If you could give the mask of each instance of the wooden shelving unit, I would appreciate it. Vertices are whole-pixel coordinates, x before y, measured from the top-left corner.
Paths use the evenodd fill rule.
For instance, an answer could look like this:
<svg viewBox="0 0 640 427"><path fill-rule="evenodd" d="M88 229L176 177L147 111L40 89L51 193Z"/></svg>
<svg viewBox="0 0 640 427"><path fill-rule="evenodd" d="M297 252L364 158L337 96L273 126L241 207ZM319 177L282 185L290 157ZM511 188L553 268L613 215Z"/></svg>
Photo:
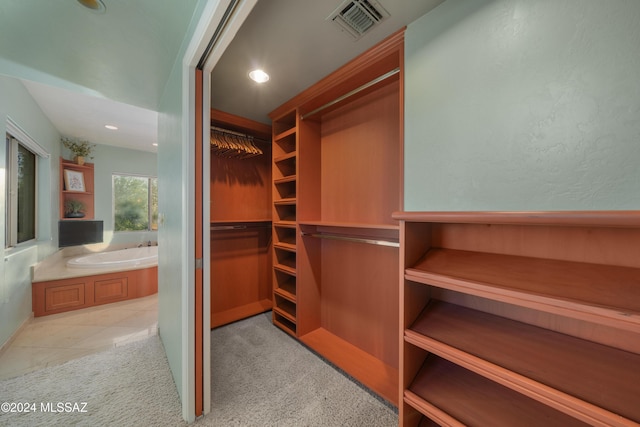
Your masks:
<svg viewBox="0 0 640 427"><path fill-rule="evenodd" d="M402 132L403 32L399 32L295 97L271 113L274 132L274 323L293 335L319 354L394 405L398 403L398 287L399 226L390 216L402 206Z"/></svg>
<svg viewBox="0 0 640 427"><path fill-rule="evenodd" d="M292 335L296 337L297 323L297 245L296 241L297 229L296 223L297 215L297 153L298 141L297 122L298 118L296 110L292 110L273 120L273 189L273 258L274 262L273 271L273 323Z"/></svg>
<svg viewBox="0 0 640 427"><path fill-rule="evenodd" d="M60 201L59 214L61 220L85 220L94 219L94 164L90 163L86 163L79 165L72 161L60 158ZM85 192L74 191L70 191L65 187L64 174L64 170L69 170L82 173L85 188ZM76 200L83 203L85 216L81 218L69 218L65 217L65 202L70 200Z"/></svg>
<svg viewBox="0 0 640 427"><path fill-rule="evenodd" d="M212 149L210 186L211 300L211 328L216 327L267 311L272 308L272 226L271 172L272 158L270 141L272 131L270 126L217 110L211 109L211 125L217 128L253 137L255 145L263 151L262 155L246 158L236 158L217 154Z"/></svg>
<svg viewBox="0 0 640 427"><path fill-rule="evenodd" d="M401 387L400 426L416 426L425 417L442 425L578 425L623 426L640 425L640 250L636 244L640 235L640 212L471 213L401 213L393 216L401 221L401 320ZM495 407L497 400L507 402L509 407Z"/></svg>

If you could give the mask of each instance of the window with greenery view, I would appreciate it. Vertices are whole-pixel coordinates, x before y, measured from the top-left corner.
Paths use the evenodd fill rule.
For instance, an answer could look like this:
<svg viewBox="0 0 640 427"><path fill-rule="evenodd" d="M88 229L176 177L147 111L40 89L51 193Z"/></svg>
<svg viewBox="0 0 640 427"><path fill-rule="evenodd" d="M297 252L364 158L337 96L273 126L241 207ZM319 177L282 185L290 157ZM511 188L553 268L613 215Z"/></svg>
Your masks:
<svg viewBox="0 0 640 427"><path fill-rule="evenodd" d="M157 229L158 206L157 178L128 175L113 175L114 226L114 231L145 231Z"/></svg>
<svg viewBox="0 0 640 427"><path fill-rule="evenodd" d="M7 157L6 180L7 184L6 207L6 236L5 247L11 247L36 238L36 168L37 156L12 136L7 134Z"/></svg>

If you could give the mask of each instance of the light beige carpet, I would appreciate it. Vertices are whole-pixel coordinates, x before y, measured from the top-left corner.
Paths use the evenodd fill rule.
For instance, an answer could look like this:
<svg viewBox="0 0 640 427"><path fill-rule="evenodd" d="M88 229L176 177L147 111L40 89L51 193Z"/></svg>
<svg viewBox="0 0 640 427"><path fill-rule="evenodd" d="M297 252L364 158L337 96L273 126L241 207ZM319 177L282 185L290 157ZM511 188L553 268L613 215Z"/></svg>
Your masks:
<svg viewBox="0 0 640 427"><path fill-rule="evenodd" d="M375 426L397 426L397 415L394 410L318 357L292 338L272 325L270 312L213 330L211 334L212 374L212 412L194 423L199 426L242 427L284 426ZM0 382L0 402L28 403L34 411L26 413L0 412L0 426L182 426L181 407L160 339L153 337L144 340Z"/></svg>

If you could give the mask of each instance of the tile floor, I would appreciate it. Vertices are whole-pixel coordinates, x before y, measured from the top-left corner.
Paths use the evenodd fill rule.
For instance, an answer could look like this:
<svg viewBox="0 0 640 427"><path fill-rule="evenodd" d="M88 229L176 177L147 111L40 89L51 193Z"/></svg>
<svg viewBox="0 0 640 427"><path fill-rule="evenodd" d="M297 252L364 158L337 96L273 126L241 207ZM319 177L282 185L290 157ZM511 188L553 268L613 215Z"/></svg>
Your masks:
<svg viewBox="0 0 640 427"><path fill-rule="evenodd" d="M147 297L31 319L22 329L7 348L0 353L0 379L15 377L45 367L60 364L70 360L157 334L157 293Z"/></svg>

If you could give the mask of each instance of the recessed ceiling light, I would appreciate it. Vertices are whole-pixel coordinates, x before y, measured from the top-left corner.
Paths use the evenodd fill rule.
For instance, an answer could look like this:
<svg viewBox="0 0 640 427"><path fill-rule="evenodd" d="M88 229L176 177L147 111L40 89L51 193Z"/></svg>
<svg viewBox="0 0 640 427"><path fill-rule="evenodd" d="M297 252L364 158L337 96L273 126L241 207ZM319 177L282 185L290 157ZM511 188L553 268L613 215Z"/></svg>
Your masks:
<svg viewBox="0 0 640 427"><path fill-rule="evenodd" d="M249 77L253 80L258 83L262 83L267 82L270 78L270 77L267 73L260 69L256 69L249 72Z"/></svg>
<svg viewBox="0 0 640 427"><path fill-rule="evenodd" d="M158 146L158 143L152 143L153 146L156 147Z"/></svg>
<svg viewBox="0 0 640 427"><path fill-rule="evenodd" d="M117 126L106 124L108 125L104 125L105 128L111 130L118 130L118 127Z"/></svg>
<svg viewBox="0 0 640 427"><path fill-rule="evenodd" d="M87 8L96 13L103 13L106 11L106 7L102 0L77 0L80 4Z"/></svg>

